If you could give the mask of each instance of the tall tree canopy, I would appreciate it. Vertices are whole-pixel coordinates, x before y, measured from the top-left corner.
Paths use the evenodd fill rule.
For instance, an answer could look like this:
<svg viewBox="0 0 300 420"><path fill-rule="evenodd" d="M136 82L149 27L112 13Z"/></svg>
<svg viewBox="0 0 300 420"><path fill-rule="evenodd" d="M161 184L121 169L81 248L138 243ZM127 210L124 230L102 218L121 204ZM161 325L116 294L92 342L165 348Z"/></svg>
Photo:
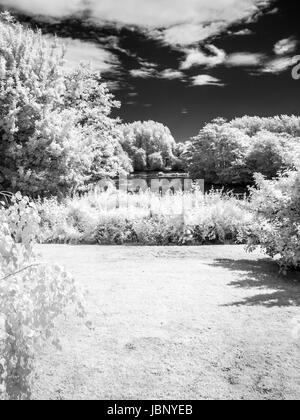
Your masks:
<svg viewBox="0 0 300 420"><path fill-rule="evenodd" d="M99 74L86 67L81 66L70 73L65 70L64 47L55 40L45 40L41 33L33 31L13 22L9 15L3 13L0 18L0 186L13 191L18 190L31 194L53 194L59 191L66 192L82 187L85 183L94 181L103 176L113 176L123 170L129 171L131 167L129 160L120 145L119 121L110 117L112 109L118 108L119 104L109 92L105 84L101 83Z"/></svg>
<svg viewBox="0 0 300 420"><path fill-rule="evenodd" d="M127 153L133 162L133 167L135 171L144 171L151 170L155 171L159 170L162 171L168 168L172 168L176 164L178 164L178 158L176 155L177 145L169 129L165 126L163 124L151 121L142 122L138 121L133 123L124 125L123 128L122 144L123 148Z"/></svg>
<svg viewBox="0 0 300 420"><path fill-rule="evenodd" d="M298 153L300 142L300 117L283 115L271 118L249 117L238 118L229 122L221 118L214 120L208 124L187 144L184 154L185 165L193 178L205 178L207 183L223 185L230 184L248 185L254 182L254 173L260 173L270 179L274 177L281 171L293 167L295 163L295 157Z"/></svg>

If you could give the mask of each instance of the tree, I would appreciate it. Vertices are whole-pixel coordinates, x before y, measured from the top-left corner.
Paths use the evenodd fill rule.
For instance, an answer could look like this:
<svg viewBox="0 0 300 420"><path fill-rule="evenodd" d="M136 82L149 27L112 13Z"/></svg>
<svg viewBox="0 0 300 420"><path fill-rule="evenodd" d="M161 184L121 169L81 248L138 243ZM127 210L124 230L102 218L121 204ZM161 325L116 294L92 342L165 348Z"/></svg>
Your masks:
<svg viewBox="0 0 300 420"><path fill-rule="evenodd" d="M245 159L247 151L248 137L238 129L232 128L227 125L225 120L218 119L207 125L200 131L199 135L195 137L188 143L185 155L185 161L191 176L194 178L204 178L207 183L223 184L240 184L245 166Z"/></svg>
<svg viewBox="0 0 300 420"><path fill-rule="evenodd" d="M114 108L119 108L120 104L109 91L106 84L101 82L101 78L98 72L94 72L86 67L80 66L73 72L67 75L65 79L66 89L65 101L64 105L68 110L76 109L78 114L78 124L84 128L84 133L93 145L92 149L93 153L92 172L92 181L96 181L99 177L116 176L119 171L130 172L132 169L130 159L121 147L121 139L122 133L120 125L121 120L111 118L110 114Z"/></svg>
<svg viewBox="0 0 300 420"><path fill-rule="evenodd" d="M260 173L270 179L274 177L281 171L295 167L295 155L299 154L300 138L295 136L300 133L297 127L300 122L300 118L283 116L270 118L246 117L229 122L221 118L214 120L200 131L199 135L191 139L186 146L186 150L183 155L187 169L193 178L204 178L207 183L223 185L248 185L254 183L254 173Z"/></svg>
<svg viewBox="0 0 300 420"><path fill-rule="evenodd" d="M186 167L184 157L187 150L187 143L180 142L176 144L176 148L174 154L175 154L175 158L173 162L173 170L181 172L186 170Z"/></svg>
<svg viewBox="0 0 300 420"><path fill-rule="evenodd" d="M273 133L266 131L260 131L252 139L250 148L246 160L246 164L251 174L256 173L254 172L260 173L268 179L274 178L279 172L288 168L288 166L286 151L293 145L293 140L290 135Z"/></svg>
<svg viewBox="0 0 300 420"><path fill-rule="evenodd" d="M150 170L155 171L162 171L164 168L164 164L162 154L159 152L158 152L151 154L149 157L149 164Z"/></svg>
<svg viewBox="0 0 300 420"><path fill-rule="evenodd" d="M281 115L272 117L264 118L258 116L254 117L245 116L241 118L237 118L229 122L230 126L237 128L241 130L246 134L252 137L261 131L268 131L272 133L282 134L286 134L290 135L294 137L300 137L300 117L293 115L290 116L286 115Z"/></svg>
<svg viewBox="0 0 300 420"><path fill-rule="evenodd" d="M136 171L145 171L147 168L147 159L146 152L145 150L140 148L140 149L135 150L133 157L133 166Z"/></svg>
<svg viewBox="0 0 300 420"><path fill-rule="evenodd" d="M35 32L9 20L6 15L1 14L0 26L0 182L4 188L14 191L19 190L29 194L54 194L59 191L65 193L84 186L88 182L92 182L104 176L113 176L122 170L130 170L130 163L120 145L119 138L121 133L118 127L120 121L110 118L111 110L119 106L101 80L99 75L88 68L81 66L69 74L64 68L64 47L55 40L47 42L40 32Z"/></svg>
<svg viewBox="0 0 300 420"><path fill-rule="evenodd" d="M169 129L162 124L153 121L141 122L138 121L131 124L125 124L123 127L123 133L121 142L123 149L127 152L133 163L134 171L149 170L165 170L173 165L176 159L174 154L176 149L176 143Z"/></svg>

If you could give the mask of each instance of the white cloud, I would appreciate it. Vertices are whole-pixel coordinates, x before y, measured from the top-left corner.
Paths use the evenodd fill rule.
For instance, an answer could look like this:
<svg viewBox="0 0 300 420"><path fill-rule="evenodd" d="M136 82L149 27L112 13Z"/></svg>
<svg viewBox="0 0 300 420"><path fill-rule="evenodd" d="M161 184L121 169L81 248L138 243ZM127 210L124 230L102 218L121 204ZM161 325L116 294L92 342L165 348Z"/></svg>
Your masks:
<svg viewBox="0 0 300 420"><path fill-rule="evenodd" d="M153 63L151 63L141 60L139 60L142 66L138 69L134 69L130 71L131 76L137 78L152 78L172 80L179 79L184 79L185 75L180 71L172 69L169 68L162 71L159 71L156 69L157 65Z"/></svg>
<svg viewBox="0 0 300 420"><path fill-rule="evenodd" d="M275 44L274 48L274 52L278 55L284 55L294 53L297 47L298 41L293 38L289 38L281 40Z"/></svg>
<svg viewBox="0 0 300 420"><path fill-rule="evenodd" d="M93 18L99 23L106 21L122 25L132 25L147 29L160 36L165 42L172 46L187 46L218 34L231 24L245 20L250 21L266 5L271 4L272 0L216 0L210 1L202 0L100 0L6 0L2 4L21 9L28 12L60 17L83 10L89 9Z"/></svg>
<svg viewBox="0 0 300 420"><path fill-rule="evenodd" d="M226 64L229 66L236 67L253 67L260 66L265 58L266 57L262 54L258 53L241 52L239 53L235 53L228 56L226 60Z"/></svg>
<svg viewBox="0 0 300 420"><path fill-rule="evenodd" d="M161 39L165 43L169 45L182 47L194 44L204 40L220 32L226 28L226 23L222 22L214 22L208 25L203 25L195 23L187 23L176 25L162 31L157 37Z"/></svg>
<svg viewBox="0 0 300 420"><path fill-rule="evenodd" d="M142 68L138 69L134 69L130 70L130 73L132 77L137 78L144 78L144 79L148 78L155 77L156 73L156 71L152 69Z"/></svg>
<svg viewBox="0 0 300 420"><path fill-rule="evenodd" d="M124 81L120 80L105 80L105 82L107 85L110 91L117 91L123 88L123 89L127 87L127 85Z"/></svg>
<svg viewBox="0 0 300 420"><path fill-rule="evenodd" d="M171 69L167 69L163 71L158 75L161 77L161 78L171 80L179 79L183 79L184 78L184 74L180 71Z"/></svg>
<svg viewBox="0 0 300 420"><path fill-rule="evenodd" d="M155 69L158 65L155 63L144 60L145 59L138 58L138 61L142 68L151 69Z"/></svg>
<svg viewBox="0 0 300 420"><path fill-rule="evenodd" d="M139 68L130 70L130 75L135 78L145 78L143 79L149 78L153 78L157 77L157 71L156 69L158 65L155 63L147 61L141 58L137 58L139 59L137 60L140 65L140 67Z"/></svg>
<svg viewBox="0 0 300 420"><path fill-rule="evenodd" d="M70 69L76 67L81 62L90 63L94 69L103 73L108 72L112 72L116 71L119 64L117 57L108 51L97 45L90 42L83 42L79 40L75 40L68 38L63 40L63 43L67 46L66 53L66 61L67 59L66 67Z"/></svg>
<svg viewBox="0 0 300 420"><path fill-rule="evenodd" d="M225 84L223 83L218 79L209 75L200 75L193 77L193 79L192 84L195 86L204 86L208 85L215 86L225 86Z"/></svg>
<svg viewBox="0 0 300 420"><path fill-rule="evenodd" d="M202 51L196 48L192 49L186 50L186 59L181 63L180 67L182 70L186 70L196 66L204 66L207 68L212 68L216 67L220 65L226 65L232 67L258 67L262 65L265 59L265 55L260 53L240 52L227 55L225 51L217 48L213 45L209 45L205 47L210 50L212 54L210 55L206 54Z"/></svg>
<svg viewBox="0 0 300 420"><path fill-rule="evenodd" d="M27 12L38 14L48 15L58 17L67 15L81 10L83 3L81 0L50 0L52 1L44 0L5 0L1 2L4 6L13 7L21 10Z"/></svg>
<svg viewBox="0 0 300 420"><path fill-rule="evenodd" d="M288 70L295 64L294 60L294 56L293 58L289 57L280 57L282 58L278 58L270 60L265 66L262 70L263 73L279 74L284 72Z"/></svg>
<svg viewBox="0 0 300 420"><path fill-rule="evenodd" d="M256 6L262 3L261 0L216 0L209 2L206 0L172 0L171 5L169 0L101 0L92 0L93 8L95 16L111 21L115 20L122 23L141 26L142 25L155 28L169 27L173 25L177 25L189 22L201 23L202 25L213 21L227 21L238 20L249 16L257 11Z"/></svg>
<svg viewBox="0 0 300 420"><path fill-rule="evenodd" d="M228 58L228 65L246 66L250 61L255 64L255 58L238 55L227 57L225 52L212 45L208 45L204 51L194 45L219 35L231 25L251 22L256 19L262 9L271 4L273 0L173 0L30 0L6 0L0 3L32 13L60 17L86 10L90 11L91 19L100 25L106 23L119 26L136 27L148 35L170 46L186 53L186 59L182 62L179 70L166 69L160 72L155 64L139 61L140 67L130 71L131 76L145 79L150 77L173 80L173 79L184 80L184 75L180 70L187 70L195 66L203 66L207 68L213 68L225 63ZM118 73L118 61L116 57L105 49L94 44L77 41L70 41L70 47L67 57L70 62L69 66L75 65L80 61L92 61L95 68L103 72L112 71ZM217 79L207 75L199 75L192 80L194 85L224 85ZM112 39L111 42L119 51L129 55L127 51L120 48L116 40Z"/></svg>
<svg viewBox="0 0 300 420"><path fill-rule="evenodd" d="M253 32L249 29L244 29L240 30L234 33L231 33L231 35L236 36L248 36L253 34Z"/></svg>
<svg viewBox="0 0 300 420"><path fill-rule="evenodd" d="M276 7L274 7L274 8L266 13L269 15L274 15L278 13L279 13L280 9Z"/></svg>
<svg viewBox="0 0 300 420"><path fill-rule="evenodd" d="M224 63L226 59L226 52L212 45L208 45L206 48L213 54L209 55L200 50L196 48L186 50L186 59L181 63L180 67L183 71L191 68L191 67L198 66L204 66L212 68Z"/></svg>

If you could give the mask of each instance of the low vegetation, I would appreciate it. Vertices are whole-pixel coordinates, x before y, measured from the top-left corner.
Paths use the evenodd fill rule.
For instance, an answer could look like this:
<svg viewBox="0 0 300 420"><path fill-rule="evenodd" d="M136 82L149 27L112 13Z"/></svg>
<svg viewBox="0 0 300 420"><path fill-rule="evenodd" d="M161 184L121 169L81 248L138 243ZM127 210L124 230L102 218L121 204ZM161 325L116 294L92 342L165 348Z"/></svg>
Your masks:
<svg viewBox="0 0 300 420"><path fill-rule="evenodd" d="M120 192L107 191L99 194L90 193L82 196L76 196L60 201L56 198L40 200L37 205L42 222L43 241L53 243L130 244L151 245L166 245L222 243L233 243L239 241L241 231L251 223L252 217L250 212L248 200L240 200L233 195L224 193L220 191L212 191L205 195L199 192L161 196L150 192L133 195Z"/></svg>

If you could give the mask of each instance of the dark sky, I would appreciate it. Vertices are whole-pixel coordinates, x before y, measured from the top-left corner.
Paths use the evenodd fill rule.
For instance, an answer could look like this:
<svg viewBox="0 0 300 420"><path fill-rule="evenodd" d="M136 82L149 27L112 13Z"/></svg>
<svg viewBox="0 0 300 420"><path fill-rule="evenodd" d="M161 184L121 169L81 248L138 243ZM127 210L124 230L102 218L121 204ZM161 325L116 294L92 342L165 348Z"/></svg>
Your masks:
<svg viewBox="0 0 300 420"><path fill-rule="evenodd" d="M75 10L68 9L68 0L59 1L67 8L51 10L36 0L8 0L0 3L12 5L20 21L42 29L44 34L56 34L67 41L70 46L70 66L81 60L95 60L95 67L102 70L103 78L110 82L116 96L123 103L118 115L126 122L152 119L168 125L177 141L182 141L197 133L205 123L216 117L232 118L244 115L272 116L279 114L299 114L300 102L300 82L293 79L291 73L295 56L300 54L300 16L296 1L247 0L214 0L203 2L203 0L169 1L169 14L166 0L161 0L161 16L156 15L160 10L158 0L146 0L153 3L153 9L148 9L144 0L121 0L111 0L85 1ZM133 9L123 10L120 5L126 4ZM182 13L182 3L187 5ZM134 6L142 8L135 12Z"/></svg>

